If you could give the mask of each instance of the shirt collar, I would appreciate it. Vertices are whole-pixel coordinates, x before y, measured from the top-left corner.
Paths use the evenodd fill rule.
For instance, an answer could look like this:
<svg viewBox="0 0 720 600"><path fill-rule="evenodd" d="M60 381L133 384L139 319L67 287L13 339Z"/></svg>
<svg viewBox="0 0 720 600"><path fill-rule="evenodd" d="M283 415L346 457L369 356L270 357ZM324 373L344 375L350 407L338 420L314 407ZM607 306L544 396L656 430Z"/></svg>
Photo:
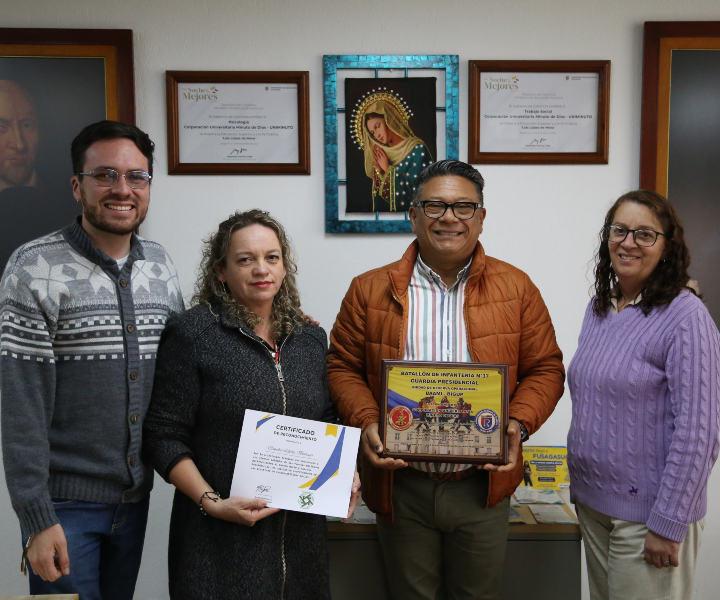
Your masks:
<svg viewBox="0 0 720 600"><path fill-rule="evenodd" d="M610 298L612 314L618 314L618 299L619 295L617 293L613 293ZM642 300L642 295L641 293L633 300L628 302L625 306L638 305Z"/></svg>
<svg viewBox="0 0 720 600"><path fill-rule="evenodd" d="M82 227L82 217L80 214L71 224L62 230L62 234L71 246L81 254L96 264L114 270L118 271L117 261L108 256L98 248L95 245ZM140 238L133 233L131 236L131 245L129 254L126 261L131 263L137 260L145 260L144 253Z"/></svg>
<svg viewBox="0 0 720 600"><path fill-rule="evenodd" d="M420 254L418 253L416 260L416 265L419 273L426 279L431 282L445 286L445 285L441 277L422 261ZM455 283L451 286L447 289L453 289L458 283L466 281L469 276L473 257L471 257L469 261L458 274Z"/></svg>

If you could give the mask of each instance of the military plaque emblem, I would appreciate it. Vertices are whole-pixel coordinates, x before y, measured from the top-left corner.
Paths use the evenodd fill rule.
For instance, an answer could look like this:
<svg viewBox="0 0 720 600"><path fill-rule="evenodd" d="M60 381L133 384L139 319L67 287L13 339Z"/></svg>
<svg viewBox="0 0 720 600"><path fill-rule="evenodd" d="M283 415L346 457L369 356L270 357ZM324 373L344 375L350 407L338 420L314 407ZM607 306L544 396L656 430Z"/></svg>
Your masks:
<svg viewBox="0 0 720 600"><path fill-rule="evenodd" d="M399 431L403 431L409 428L413 421L412 411L404 406L396 406L389 412L388 417L389 423L392 428Z"/></svg>
<svg viewBox="0 0 720 600"><path fill-rule="evenodd" d="M494 432L497 428L499 424L499 417L493 410L487 409L483 409L478 412L475 421L476 428L483 434L489 434Z"/></svg>

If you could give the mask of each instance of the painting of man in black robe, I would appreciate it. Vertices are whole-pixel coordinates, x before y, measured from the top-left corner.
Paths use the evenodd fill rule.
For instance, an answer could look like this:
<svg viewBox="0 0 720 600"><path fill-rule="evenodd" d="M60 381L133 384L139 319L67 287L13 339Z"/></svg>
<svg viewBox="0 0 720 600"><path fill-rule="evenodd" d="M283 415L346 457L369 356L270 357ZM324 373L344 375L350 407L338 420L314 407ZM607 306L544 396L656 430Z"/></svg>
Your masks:
<svg viewBox="0 0 720 600"><path fill-rule="evenodd" d="M73 174L70 153L71 142L84 126L106 118L105 67L103 58L0 57L0 211L0 273L4 270L13 251L24 243L62 228L81 212L73 196L70 181Z"/></svg>

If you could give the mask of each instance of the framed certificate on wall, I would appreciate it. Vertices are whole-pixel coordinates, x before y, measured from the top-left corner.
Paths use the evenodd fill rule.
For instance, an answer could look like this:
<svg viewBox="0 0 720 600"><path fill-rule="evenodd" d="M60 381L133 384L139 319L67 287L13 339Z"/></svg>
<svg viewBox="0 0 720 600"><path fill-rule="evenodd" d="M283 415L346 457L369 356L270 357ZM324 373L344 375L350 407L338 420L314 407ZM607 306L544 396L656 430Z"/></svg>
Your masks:
<svg viewBox="0 0 720 600"><path fill-rule="evenodd" d="M490 464L506 464L508 459L508 366L495 364L383 360L382 373L383 391L379 432L385 456L411 461Z"/></svg>
<svg viewBox="0 0 720 600"><path fill-rule="evenodd" d="M470 164L607 164L609 144L609 111L610 61L469 61L469 119L468 154Z"/></svg>
<svg viewBox="0 0 720 600"><path fill-rule="evenodd" d="M270 72L252 71L242 72L166 71L166 82L168 130L168 174L310 174L309 115L309 72Z"/></svg>

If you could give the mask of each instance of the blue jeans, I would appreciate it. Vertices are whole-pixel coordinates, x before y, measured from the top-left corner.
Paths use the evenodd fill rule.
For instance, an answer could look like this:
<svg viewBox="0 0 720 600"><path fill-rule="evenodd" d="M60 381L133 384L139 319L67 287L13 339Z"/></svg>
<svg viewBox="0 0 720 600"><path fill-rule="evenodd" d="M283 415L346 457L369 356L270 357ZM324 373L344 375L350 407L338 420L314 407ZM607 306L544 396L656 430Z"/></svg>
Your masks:
<svg viewBox="0 0 720 600"><path fill-rule="evenodd" d="M66 537L70 564L70 574L52 582L44 581L29 568L30 595L53 594L79 594L81 600L132 600L142 556L149 504L149 496L137 503L102 504L73 500L52 500L55 510Z"/></svg>

